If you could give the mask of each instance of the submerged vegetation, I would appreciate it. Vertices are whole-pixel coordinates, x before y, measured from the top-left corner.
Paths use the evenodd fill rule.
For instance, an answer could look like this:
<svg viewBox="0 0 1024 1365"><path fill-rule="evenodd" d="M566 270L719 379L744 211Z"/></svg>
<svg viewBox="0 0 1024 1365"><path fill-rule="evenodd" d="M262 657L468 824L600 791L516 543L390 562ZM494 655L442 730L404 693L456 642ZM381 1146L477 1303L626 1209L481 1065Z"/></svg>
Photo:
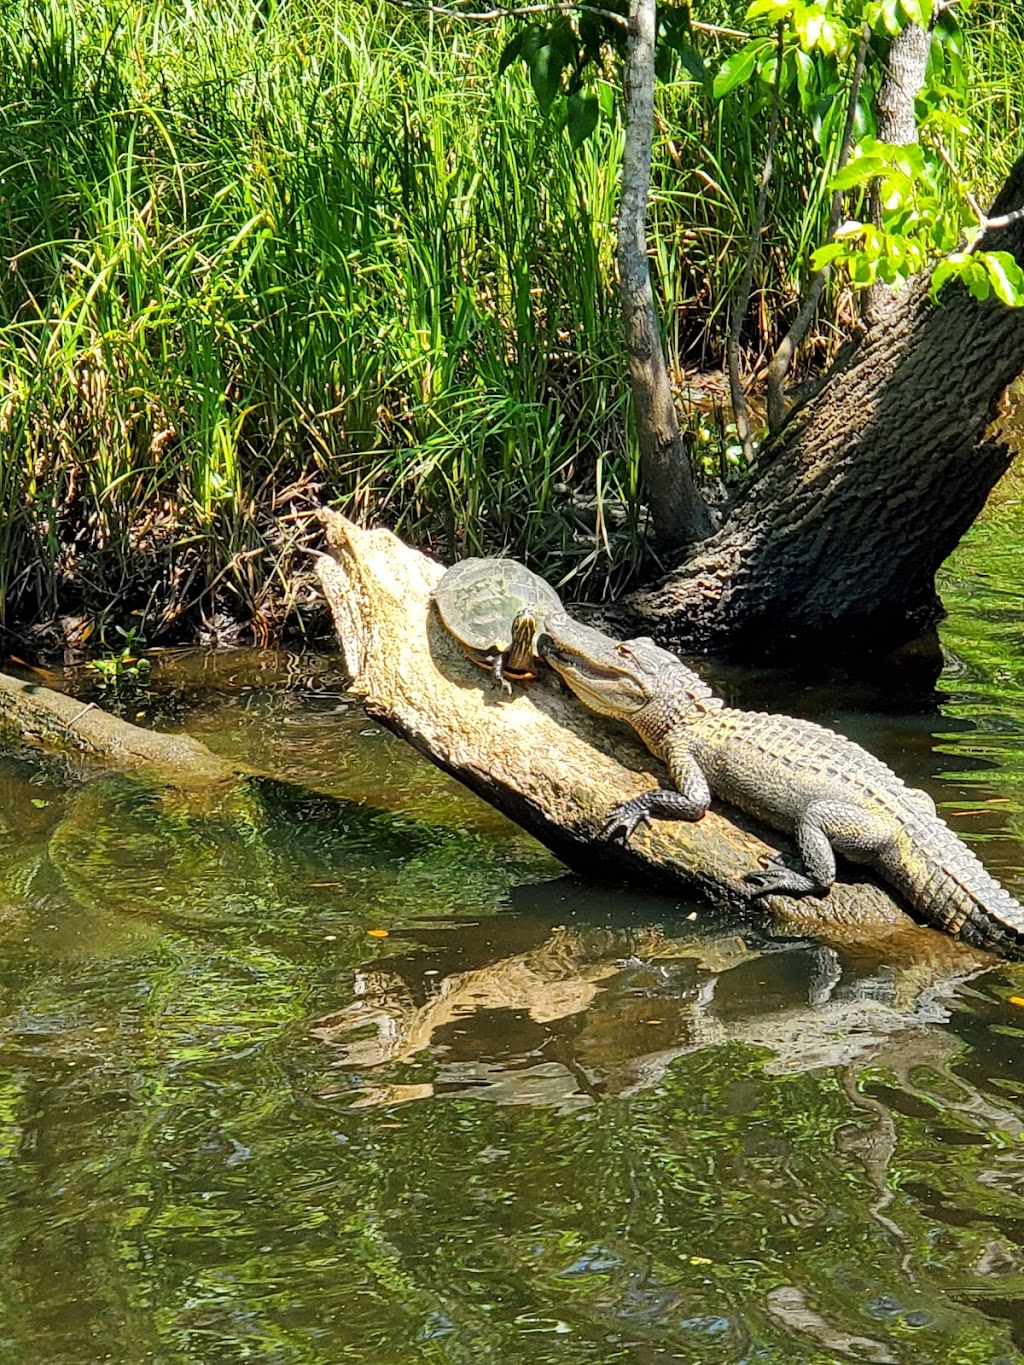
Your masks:
<svg viewBox="0 0 1024 1365"><path fill-rule="evenodd" d="M495 30L357 0L206 0L202 3L16 0L5 9L0 134L0 231L7 268L0 281L0 628L64 618L64 634L117 642L116 625L157 640L226 614L269 639L303 603L296 576L313 506L323 499L385 520L444 556L508 546L577 594L620 586L646 552L611 275L620 132L613 115L576 152L556 119L542 117L522 69L497 78ZM681 66L660 88L653 251L671 365L676 375L718 364L726 325L722 310L741 270L763 152L764 112L756 91L722 102ZM827 215L827 185L802 128L780 139L773 199L744 338L752 367L789 322ZM971 96L955 146L961 175L982 199L1004 176L1014 151L1024 88L1024 48L1005 39L1005 5L975 5L966 56ZM822 357L850 301L836 290L821 329ZM719 3L700 16L742 26L746 5ZM709 38L708 61L728 59L736 42Z"/></svg>

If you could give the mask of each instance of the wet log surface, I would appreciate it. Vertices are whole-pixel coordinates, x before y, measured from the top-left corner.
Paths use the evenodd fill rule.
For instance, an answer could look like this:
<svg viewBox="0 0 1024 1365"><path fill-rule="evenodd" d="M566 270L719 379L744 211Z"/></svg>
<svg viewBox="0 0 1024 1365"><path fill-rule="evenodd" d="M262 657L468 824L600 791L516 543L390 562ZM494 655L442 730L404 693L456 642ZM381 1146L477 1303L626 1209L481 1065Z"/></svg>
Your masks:
<svg viewBox="0 0 1024 1365"><path fill-rule="evenodd" d="M347 673L368 713L535 836L571 868L589 877L626 881L702 899L789 928L810 929L833 939L871 938L904 931L934 936L934 931L914 929L902 905L878 882L847 865L827 898L799 900L778 896L755 901L744 878L777 851L793 854L792 844L733 811L717 805L697 823L659 821L637 833L627 849L594 837L614 804L669 781L663 769L627 727L589 713L551 674L517 689L513 700L504 701L487 673L473 664L443 626L432 603L432 592L444 568L383 529L363 530L335 512L321 512L330 553L319 557L316 567L333 615Z"/></svg>
<svg viewBox="0 0 1024 1365"><path fill-rule="evenodd" d="M64 752L90 754L113 762L119 766L152 775L174 786L203 788L238 781L238 771L216 755L201 742L186 734L170 734L142 729L108 713L94 703L87 703L39 684L0 674L0 731L16 740Z"/></svg>

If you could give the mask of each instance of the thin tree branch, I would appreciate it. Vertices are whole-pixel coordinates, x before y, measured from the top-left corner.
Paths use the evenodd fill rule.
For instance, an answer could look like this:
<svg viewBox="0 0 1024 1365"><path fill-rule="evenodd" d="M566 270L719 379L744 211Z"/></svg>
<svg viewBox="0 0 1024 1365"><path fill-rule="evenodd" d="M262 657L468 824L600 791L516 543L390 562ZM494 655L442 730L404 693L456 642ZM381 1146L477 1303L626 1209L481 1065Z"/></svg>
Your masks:
<svg viewBox="0 0 1024 1365"><path fill-rule="evenodd" d="M984 231L988 224L988 220L978 201L963 181L958 169L940 138L934 136L931 140L940 158L948 168L955 183L962 191L975 217L980 229Z"/></svg>
<svg viewBox="0 0 1024 1365"><path fill-rule="evenodd" d="M744 273L733 304L727 347L730 393L739 437L747 464L751 463L754 455L747 406L740 378L739 363L740 334L752 287L754 266L759 250L766 209L768 188L772 177L774 152L777 136L781 104L781 86L784 50L784 25L780 22L777 27L777 59L767 144Z"/></svg>
<svg viewBox="0 0 1024 1365"><path fill-rule="evenodd" d="M492 22L504 18L525 18L536 14L553 13L589 13L607 20L624 29L628 28L628 18L616 12L586 3L559 3L555 0L537 4L509 7L496 7L488 10L472 11L429 3L425 0L388 0L399 7L440 16L479 22ZM730 38L746 42L751 38L749 33L732 28L691 20L690 29L713 36Z"/></svg>
<svg viewBox="0 0 1024 1365"><path fill-rule="evenodd" d="M424 0L388 0L395 6L433 15L478 22L492 22L505 18L525 18L535 14L552 13L591 13L607 20L624 29L628 29L628 19L620 14L584 3L541 3L510 8L500 7L482 11L470 11L428 3Z"/></svg>
<svg viewBox="0 0 1024 1365"><path fill-rule="evenodd" d="M966 247L968 255L979 249L983 237L986 232L1007 227L1024 217L1024 207L990 218L984 211L976 198L963 181L958 169L940 138L934 137L932 142L940 157L949 170L954 180L963 193L976 219L979 231L974 241Z"/></svg>
<svg viewBox="0 0 1024 1365"><path fill-rule="evenodd" d="M985 231L1004 228L1024 218L1024 206L1005 214L991 218L984 218L983 225Z"/></svg>
<svg viewBox="0 0 1024 1365"><path fill-rule="evenodd" d="M795 355L805 337L817 310L824 289L830 275L830 266L825 266L812 277L804 302L769 364L767 375L767 402L769 431L774 434L781 429L785 419L785 380ZM851 77L848 104L844 129L834 174L840 172L848 161L853 143L853 134L860 88L865 68L871 33L870 26L865 26L862 32ZM825 245L832 241L838 228L842 211L843 191L833 190Z"/></svg>

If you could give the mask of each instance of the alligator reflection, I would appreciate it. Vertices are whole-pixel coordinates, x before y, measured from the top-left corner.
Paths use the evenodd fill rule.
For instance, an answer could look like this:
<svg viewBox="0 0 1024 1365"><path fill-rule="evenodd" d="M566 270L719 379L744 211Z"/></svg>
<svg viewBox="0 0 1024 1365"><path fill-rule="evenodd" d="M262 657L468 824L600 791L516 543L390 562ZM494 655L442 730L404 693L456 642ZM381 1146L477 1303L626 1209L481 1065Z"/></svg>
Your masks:
<svg viewBox="0 0 1024 1365"><path fill-rule="evenodd" d="M483 1100L570 1116L597 1110L614 1131L640 1124L645 1136L623 1144L633 1184L647 1180L672 1204L663 1146L702 1167L692 1129L724 1147L708 1171L680 1180L717 1227L736 1199L757 1224L763 1200L785 1208L784 1222L798 1228L843 1218L835 1210L857 1185L849 1165L861 1169L857 1212L897 1254L899 1293L877 1299L878 1314L902 1331L928 1324L955 1304L1009 1325L1016 1345L1024 1348L1024 1301L1020 1295L1024 1222L1015 1211L1024 1176L1018 1010L1006 997L1018 989L1013 966L987 972L962 944L913 926L870 946L766 938L748 926L704 928L691 910L653 901L630 916L614 897L565 879L513 892L516 913L478 926L402 931L419 949L356 969L352 1001L315 1024L315 1036L334 1053L332 1078L318 1094L362 1111L388 1106L393 1124L409 1101ZM899 1341L852 1330L853 1320L808 1263L801 1267L779 1252L778 1282L764 1291L763 1312L804 1345L837 1357L892 1362L934 1358L926 1352L906 1355ZM818 1177L793 1164L805 1120L821 1140ZM769 1108L756 1078L758 1067L775 1081L779 1110ZM929 1289L940 1270L951 1256L944 1308ZM797 1074L819 1078L798 1090L813 1112L795 1108ZM666 1109L671 1139L649 1117Z"/></svg>
<svg viewBox="0 0 1024 1365"><path fill-rule="evenodd" d="M904 1059L942 1069L960 1044L951 1034L933 1027L948 1020L955 988L979 970L979 960L960 945L933 932L910 927L874 946L832 946L816 941L766 938L751 928L702 929L683 911L655 922L617 924L594 912L593 900L610 898L567 880L517 890L518 909L529 897L538 920L552 927L525 951L495 953L495 922L450 934L412 929L407 936L442 949L386 959L356 970L351 1003L318 1021L313 1033L338 1053L333 1064L356 1107L470 1093L500 1103L549 1105L561 1112L593 1106L602 1096L632 1094L657 1086L672 1063L684 1055L735 1041L767 1049L766 1070L774 1074L855 1063L904 1070ZM990 1125L1014 1134L1022 1128L1017 1115L974 1097ZM584 900L585 912L569 923L555 924L552 903L562 902L563 919Z"/></svg>

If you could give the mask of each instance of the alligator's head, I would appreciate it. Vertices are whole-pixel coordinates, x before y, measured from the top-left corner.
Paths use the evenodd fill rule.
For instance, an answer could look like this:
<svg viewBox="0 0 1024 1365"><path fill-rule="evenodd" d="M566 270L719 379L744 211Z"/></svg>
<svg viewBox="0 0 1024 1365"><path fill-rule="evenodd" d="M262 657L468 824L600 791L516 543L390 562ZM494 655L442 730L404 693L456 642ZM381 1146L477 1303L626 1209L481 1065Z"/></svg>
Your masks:
<svg viewBox="0 0 1024 1365"><path fill-rule="evenodd" d="M629 720L651 704L670 698L676 705L701 701L716 704L711 689L675 656L646 637L619 641L600 631L582 624L562 613L546 617L545 627L537 642L537 652L587 706L601 714Z"/></svg>

